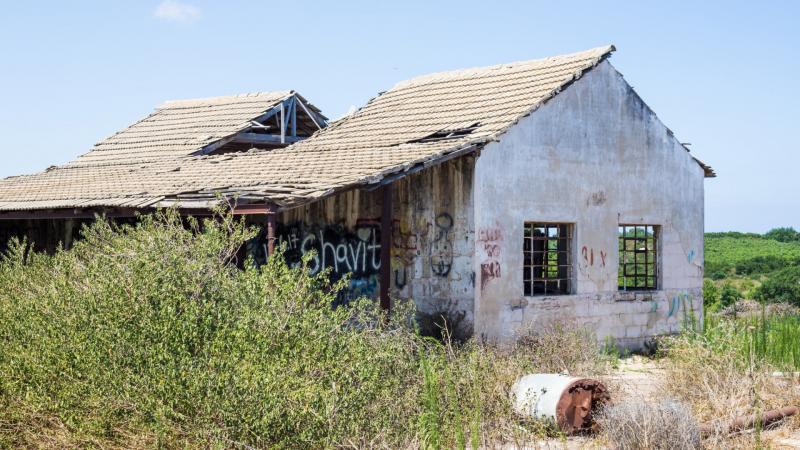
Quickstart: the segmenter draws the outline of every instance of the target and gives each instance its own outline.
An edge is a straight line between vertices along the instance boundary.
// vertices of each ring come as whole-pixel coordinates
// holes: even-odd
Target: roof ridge
[[[604,57],[617,50],[612,43],[607,45],[593,48],[577,52],[564,54],[529,60],[524,60],[508,63],[503,63],[487,66],[480,66],[436,72],[419,76],[398,82],[389,91],[411,87],[432,82],[446,81],[450,81],[459,77],[472,76],[477,72],[487,72],[495,70],[510,69],[514,69],[523,66],[554,61],[560,59],[574,59],[577,57],[584,56],[589,59],[598,59]]]
[[[206,105],[218,105],[247,98],[257,99],[261,97],[272,97],[277,99],[287,97],[296,93],[294,90],[280,90],[276,91],[262,91],[222,96],[217,96],[197,98],[168,100],[156,107],[156,111],[172,108],[194,107]]]

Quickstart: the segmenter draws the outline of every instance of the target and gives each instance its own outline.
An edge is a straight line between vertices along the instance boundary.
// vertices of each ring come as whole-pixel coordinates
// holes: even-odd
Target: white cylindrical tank
[[[557,374],[530,374],[522,377],[511,387],[511,398],[516,412],[521,415],[533,419],[551,422],[561,430],[568,433],[592,429],[594,425],[592,414],[601,405],[609,399],[605,386],[600,382],[592,379],[573,377]]]

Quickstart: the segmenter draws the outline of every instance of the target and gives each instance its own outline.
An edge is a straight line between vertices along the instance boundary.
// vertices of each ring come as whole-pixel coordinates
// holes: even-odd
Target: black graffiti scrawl
[[[300,264],[303,256],[314,249],[315,253],[309,264],[310,273],[316,274],[330,267],[332,280],[336,281],[347,273],[351,273],[350,290],[340,295],[339,301],[345,302],[350,299],[364,296],[369,297],[376,297],[378,290],[378,277],[381,265],[380,256],[380,221],[373,219],[359,219],[354,229],[349,229],[342,223],[314,225],[298,222],[287,224],[279,224],[277,228],[277,248],[285,245],[284,257],[289,264],[296,267]],[[263,230],[257,237],[247,243],[248,253],[252,255],[257,264],[263,264],[266,260],[266,235]]]
[[[432,272],[436,275],[442,277],[447,277],[451,271],[453,260],[452,231],[453,225],[453,218],[446,212],[438,215],[435,220],[436,229],[434,239],[431,244],[430,260]]]

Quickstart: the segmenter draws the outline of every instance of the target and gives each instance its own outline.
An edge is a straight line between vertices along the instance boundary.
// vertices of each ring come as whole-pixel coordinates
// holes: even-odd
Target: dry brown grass
[[[753,448],[769,440],[770,436],[757,430],[732,436],[727,433],[725,425],[738,416],[793,405],[800,405],[800,391],[796,382],[771,375],[775,369],[766,364],[753,362],[743,364],[740,356],[733,353],[710,348],[688,338],[676,338],[669,342],[668,357],[662,361],[665,372],[662,382],[662,395],[676,399],[689,405],[700,423],[714,423],[715,432],[703,441],[706,448]],[[782,427],[784,431],[797,429],[798,420],[791,420]]]
[[[664,400],[659,402],[635,400],[611,405],[603,411],[599,420],[604,435],[612,448],[620,450],[691,450],[700,448],[701,443],[699,427],[689,408],[684,404],[670,400]]]

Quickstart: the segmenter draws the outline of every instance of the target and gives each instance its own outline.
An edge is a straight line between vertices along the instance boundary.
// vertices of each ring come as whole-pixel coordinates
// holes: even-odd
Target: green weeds
[[[15,242],[0,262],[0,448],[59,448],[92,447],[115,448],[289,448],[384,447],[465,448],[468,439],[472,448],[530,439],[542,429],[514,416],[506,391],[521,374],[537,371],[567,371],[589,375],[600,369],[602,359],[593,337],[570,326],[539,332],[513,348],[498,350],[472,341],[457,346],[420,337],[405,319],[413,316],[410,306],[396,303],[388,324],[372,302],[365,300],[334,308],[330,307],[343,283],[331,285],[324,273],[313,277],[303,267],[289,268],[281,258],[271,258],[266,266],[236,269],[235,257],[239,248],[254,232],[226,213],[207,221],[184,220],[172,211],[142,218],[135,226],[115,226],[101,219],[83,231],[83,238],[71,249],[51,256],[33,253],[24,242]]]

